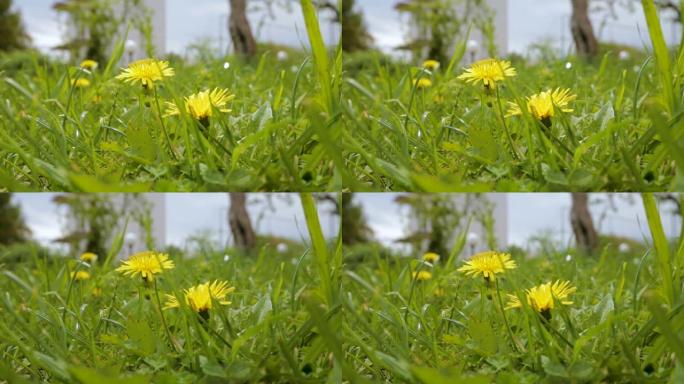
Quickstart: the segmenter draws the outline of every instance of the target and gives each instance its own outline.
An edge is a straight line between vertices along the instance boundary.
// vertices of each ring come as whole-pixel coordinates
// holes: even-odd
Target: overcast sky
[[[507,243],[525,247],[532,236],[547,234],[566,245],[572,236],[569,224],[570,194],[566,193],[506,193],[508,224]],[[643,211],[641,199],[638,194],[614,194],[610,200],[606,194],[591,194],[591,209],[597,229],[602,233],[622,236],[638,240],[650,237],[646,220]],[[396,193],[375,194],[356,194],[377,239],[389,246],[396,246],[395,240],[406,236],[407,215],[403,214],[399,205],[395,203]],[[678,234],[680,222],[678,218],[670,213],[671,205],[662,206],[663,224],[667,235],[672,236]]]
[[[217,46],[221,41],[228,45],[228,35],[226,22],[228,13],[228,2],[224,0],[166,0],[167,36],[167,50],[176,53],[184,53],[184,49],[190,44],[205,39],[211,39]],[[289,3],[290,7],[272,6],[272,13],[266,12],[264,8],[256,9],[250,14],[250,21],[259,41],[268,41],[298,47],[308,45],[304,23],[298,1],[288,0],[279,0],[278,3]],[[62,35],[58,17],[51,7],[55,0],[14,0],[14,4],[21,10],[28,31],[37,47],[44,51],[60,44]],[[326,40],[333,41],[338,34],[336,26],[329,22],[329,13],[322,12],[320,16],[322,24],[321,30]]]
[[[565,193],[506,194],[508,223],[507,243],[525,246],[530,237],[546,233],[563,242],[568,241],[572,236],[569,226],[570,195]],[[167,217],[165,224],[167,243],[183,246],[188,236],[207,231],[217,240],[223,240],[229,234],[226,223],[227,195],[223,193],[194,193],[190,194],[165,194]],[[256,193],[249,196],[249,208],[256,230],[262,234],[270,234],[297,240],[308,237],[298,194],[273,194],[269,200],[265,194]],[[619,235],[642,241],[649,233],[639,194],[616,194],[611,200],[612,208],[606,194],[593,194],[591,198],[595,224],[601,233]],[[390,246],[405,234],[407,217],[394,201],[397,194],[393,193],[356,194],[377,239]],[[21,206],[25,217],[36,239],[45,245],[62,235],[63,215],[51,201],[54,193],[15,193],[14,198]],[[319,206],[321,224],[327,237],[335,236],[338,229],[338,218],[332,215],[329,203]],[[663,222],[666,234],[673,236],[679,232],[679,220],[670,214],[671,206],[663,206]]]
[[[550,42],[557,47],[566,50],[571,43],[571,37],[569,29],[569,20],[571,12],[570,0],[508,0],[508,26],[509,50],[523,53],[530,44],[541,42]],[[367,23],[375,39],[377,45],[385,50],[401,45],[404,37],[405,30],[399,14],[393,8],[396,1],[390,0],[364,0],[357,1],[364,11]],[[594,17],[594,24],[598,34],[603,40],[616,42],[638,46],[643,46],[648,40],[648,34],[642,12],[640,8],[635,8],[635,12],[630,12],[622,8],[617,8],[618,20],[607,20],[605,26],[601,27],[604,17]],[[670,41],[675,41],[679,36],[678,32],[668,23],[664,31]]]
[[[565,49],[571,45],[569,30],[570,0],[508,0],[508,31],[510,50],[523,53],[530,44],[546,41]],[[226,21],[228,9],[227,0],[167,0],[167,47],[170,52],[182,53],[187,45],[203,39],[211,39],[216,45],[228,43]],[[257,9],[250,14],[250,20],[259,40],[275,42],[300,47],[307,41],[298,0],[280,0],[279,3],[290,3],[289,9],[275,6],[272,14]],[[363,0],[357,2],[364,12],[368,26],[376,41],[377,45],[386,50],[401,44],[405,33],[398,13],[393,10],[394,0]],[[45,50],[60,44],[61,36],[57,15],[51,8],[52,0],[14,0],[15,6],[19,7],[36,46]],[[618,8],[618,20],[609,20],[604,23],[605,18],[601,16],[594,17],[595,26],[601,39],[639,46],[646,44],[648,36],[641,10],[637,7],[634,13]],[[330,42],[338,33],[334,25],[328,21],[330,14],[323,14],[319,17],[323,23],[322,32]],[[679,34],[669,23],[665,28],[666,37],[671,41],[675,41]]]
[[[154,223],[165,226],[167,243],[183,247],[188,237],[201,233],[208,233],[220,244],[224,244],[229,232],[227,225],[227,209],[229,200],[226,193],[171,193],[164,196],[166,208],[166,223]],[[248,197],[248,208],[256,231],[261,234],[268,234],[296,240],[308,239],[307,230],[298,194],[272,194],[267,198],[267,194],[255,193]],[[20,204],[25,218],[34,238],[43,244],[50,245],[54,239],[63,236],[64,212],[52,203],[54,193],[15,193],[12,199]],[[339,221],[332,213],[330,204],[323,203],[319,205],[320,221],[325,237],[333,237],[337,234]]]

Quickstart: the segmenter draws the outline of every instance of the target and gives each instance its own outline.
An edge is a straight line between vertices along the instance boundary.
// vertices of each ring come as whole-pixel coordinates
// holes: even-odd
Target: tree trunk
[[[577,52],[580,57],[592,58],[598,54],[598,45],[589,16],[589,0],[572,0],[572,12],[571,29]]]
[[[588,253],[592,253],[598,248],[598,236],[594,226],[591,214],[588,205],[588,195],[585,193],[572,193],[571,224],[575,237],[578,248]]]
[[[230,9],[229,24],[229,31],[236,54],[249,58],[256,56],[256,42],[251,29],[247,16],[247,0],[229,0]]]
[[[230,206],[228,216],[229,224],[233,237],[235,246],[238,248],[249,251],[255,248],[256,244],[256,238],[246,206],[246,193],[229,193],[230,199]]]

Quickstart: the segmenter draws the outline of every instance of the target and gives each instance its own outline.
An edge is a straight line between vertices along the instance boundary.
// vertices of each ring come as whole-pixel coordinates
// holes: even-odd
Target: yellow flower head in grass
[[[213,91],[208,90],[197,93],[185,98],[185,107],[190,116],[199,121],[206,126],[213,114],[214,109],[224,113],[230,112],[230,109],[226,108],[226,104],[235,98],[235,95],[230,94],[228,90],[215,88]],[[167,102],[167,110],[165,116],[180,115],[179,107],[173,103]]]
[[[80,67],[84,69],[91,70],[91,71],[97,68],[98,67],[98,63],[97,62],[93,60],[88,59],[81,62]]]
[[[115,77],[118,79],[128,83],[132,83],[141,82],[144,88],[153,88],[156,81],[160,81],[165,77],[171,77],[175,75],[173,68],[169,67],[169,63],[165,61],[159,61],[155,59],[148,58],[131,63],[127,68],[123,69],[123,72]]]
[[[234,291],[235,287],[229,287],[227,282],[218,280],[213,282],[208,282],[194,286],[184,290],[185,301],[190,309],[204,316],[208,315],[208,311],[212,308],[213,302],[223,305],[229,305],[231,302],[226,299],[226,296]],[[164,309],[176,308],[181,307],[177,297],[167,294]]]
[[[412,273],[413,278],[417,281],[426,281],[432,279],[432,273],[428,271],[417,271]]]
[[[91,263],[91,264],[96,261],[97,261],[98,256],[94,253],[90,252],[86,252],[80,255],[80,260],[85,261],[83,262]]]
[[[553,283],[549,282],[536,286],[525,291],[528,305],[536,311],[541,313],[546,319],[550,319],[550,310],[554,308],[555,303],[559,303],[563,305],[572,305],[572,301],[567,300],[568,296],[575,292],[577,288],[573,286],[567,281],[557,281]],[[522,304],[517,296],[509,294],[509,302],[506,308],[521,308]]]
[[[438,261],[439,261],[440,257],[439,255],[433,252],[428,252],[423,255],[423,260],[427,262],[435,264],[434,263]]]
[[[509,61],[502,61],[490,58],[473,63],[470,68],[466,68],[464,73],[457,77],[469,83],[477,84],[478,82],[482,82],[486,89],[492,89],[496,84],[496,82],[502,81],[507,77],[513,77],[518,74]]]
[[[169,259],[168,255],[154,252],[152,251],[144,251],[133,255],[118,268],[116,270],[132,277],[134,277],[140,273],[144,281],[154,280],[154,275],[162,273],[164,269],[173,269],[175,266],[173,261]]]
[[[472,256],[458,271],[463,272],[467,275],[475,277],[481,273],[487,281],[495,279],[495,275],[501,273],[505,272],[506,269],[513,269],[517,267],[516,262],[511,259],[511,255],[506,253],[500,253],[493,251],[485,251]]]
[[[544,123],[547,127],[551,125],[551,118],[555,116],[555,111],[560,111],[566,113],[573,112],[573,110],[567,106],[578,97],[572,93],[570,89],[564,89],[558,88],[555,90],[548,90],[531,96],[527,98],[527,107],[530,114],[536,119]],[[510,107],[506,116],[508,117],[513,116],[522,115],[521,106],[515,103],[509,103]]]
[[[413,85],[418,89],[423,89],[428,88],[432,86],[432,82],[430,79],[426,78],[419,78],[421,79],[416,79],[413,81]]]
[[[85,88],[90,86],[91,84],[90,80],[89,80],[85,78],[80,78],[76,79],[73,79],[71,83],[72,85],[73,86],[77,88]]]
[[[439,61],[433,60],[429,59],[431,60],[426,60],[423,64],[423,68],[433,71],[439,68],[441,66],[440,65]]]
[[[76,281],[88,280],[91,277],[89,272],[85,271],[77,271],[75,272],[71,272],[71,279],[75,280]]]

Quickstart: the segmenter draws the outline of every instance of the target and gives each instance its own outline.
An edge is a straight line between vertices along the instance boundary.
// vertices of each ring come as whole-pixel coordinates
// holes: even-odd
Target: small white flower
[[[565,260],[566,262],[570,262],[572,259],[572,257],[569,253],[567,256],[566,254]]]
[[[469,232],[467,235],[466,241],[467,243],[470,247],[474,247],[478,244],[479,240],[479,236],[477,233],[473,232]]]
[[[469,53],[473,54],[477,53],[477,52],[479,48],[479,42],[476,40],[472,40],[471,38],[466,44],[466,48]]]
[[[625,50],[623,50],[619,52],[619,59],[623,61],[629,60],[631,56],[629,52]]]
[[[225,262],[228,262],[230,260],[230,256],[227,254],[225,254],[223,258],[224,263]]]
[[[126,40],[125,45],[125,49],[130,52],[131,51],[135,50],[136,46],[137,48],[137,44],[134,40],[128,39],[130,40]]]
[[[573,65],[571,62],[566,62],[565,67],[565,68],[569,70],[570,69],[572,69]]]
[[[277,55],[277,59],[280,61],[284,61],[288,59],[288,54],[286,51],[280,50],[282,51],[278,51]]]
[[[619,252],[624,253],[625,253],[629,252],[631,248],[630,248],[629,244],[622,242],[624,243],[620,243],[618,248]]]
[[[230,63],[228,62],[224,62],[223,67],[226,70],[230,68]]]
[[[276,248],[279,253],[283,253],[287,252],[289,248],[287,244],[283,243],[278,243],[276,247]]]

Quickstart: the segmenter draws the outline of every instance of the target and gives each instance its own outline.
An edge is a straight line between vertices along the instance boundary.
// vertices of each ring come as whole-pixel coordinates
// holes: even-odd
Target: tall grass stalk
[[[642,196],[643,204],[651,234],[659,267],[661,278],[661,287],[665,300],[671,308],[679,295],[675,293],[673,282],[673,266],[671,254],[667,238],[666,238],[655,199],[653,193],[644,193]]]

